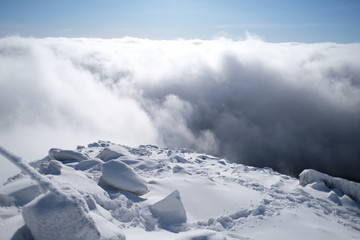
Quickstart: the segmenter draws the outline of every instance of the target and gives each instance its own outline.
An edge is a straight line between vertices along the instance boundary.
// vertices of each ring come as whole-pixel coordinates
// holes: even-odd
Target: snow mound
[[[150,206],[149,208],[153,216],[158,219],[160,224],[163,225],[167,225],[167,226],[179,224],[186,223],[187,219],[186,212],[182,203],[179,191],[177,190],[176,190],[162,200]]]
[[[111,160],[107,162],[102,165],[102,180],[107,184],[117,189],[127,191],[133,193],[137,195],[142,195],[148,193],[149,189],[144,179],[143,179],[131,168],[120,160],[114,159],[116,160]]]
[[[81,153],[76,151],[68,150],[64,150],[53,148],[51,149],[50,149],[48,154],[50,158],[51,159],[61,161],[79,161],[87,160],[88,158],[88,157]]]
[[[321,182],[323,181],[327,187],[332,188],[336,188],[353,199],[358,203],[360,203],[360,184],[344,179],[333,177],[323,173],[317,171],[312,169],[307,169],[300,173],[299,178],[300,183],[303,187],[311,183]]]
[[[103,149],[96,157],[106,162],[110,160],[120,158],[118,157],[123,157],[130,156],[130,154],[127,150],[127,149],[123,147],[118,145],[119,146],[110,146]]]

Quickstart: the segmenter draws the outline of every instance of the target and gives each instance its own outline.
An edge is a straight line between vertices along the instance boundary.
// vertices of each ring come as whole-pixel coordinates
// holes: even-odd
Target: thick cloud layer
[[[0,140],[4,145],[17,150],[21,148],[26,157],[38,157],[45,154],[49,147],[68,147],[101,139],[132,145],[152,143],[170,147],[187,147],[232,159],[233,161],[262,167],[267,166],[286,173],[296,174],[305,168],[313,168],[338,176],[360,179],[360,44],[344,44],[323,43],[315,44],[285,43],[274,44],[252,39],[237,41],[222,39],[209,41],[191,40],[157,41],[129,38],[107,40],[97,39],[64,39],[60,38],[28,39],[14,37],[0,39]]]

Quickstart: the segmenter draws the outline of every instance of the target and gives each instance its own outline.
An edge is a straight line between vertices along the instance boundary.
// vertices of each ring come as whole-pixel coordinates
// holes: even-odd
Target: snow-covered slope
[[[48,157],[30,164],[42,174],[34,180],[22,173],[8,180],[0,189],[0,239],[51,239],[55,236],[59,239],[119,239],[136,240],[141,239],[172,240],[193,240],[197,239],[218,240],[229,239],[360,239],[360,205],[357,201],[359,184],[333,178],[311,170],[304,171],[301,176],[301,185],[298,179],[277,173],[268,168],[257,168],[233,163],[211,156],[197,153],[187,149],[171,150],[149,145],[133,148],[102,141],[84,147],[80,146],[75,151],[56,149],[50,149]],[[49,180],[49,186],[38,186],[39,179],[45,182]]]

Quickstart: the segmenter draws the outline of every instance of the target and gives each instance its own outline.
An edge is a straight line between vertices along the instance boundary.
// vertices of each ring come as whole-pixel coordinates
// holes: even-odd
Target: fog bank
[[[185,40],[159,41],[133,38],[111,39],[79,39],[53,38],[37,39],[11,37],[0,39],[0,143],[30,160],[44,156],[50,147],[74,148],[80,144],[85,144],[102,139],[133,146],[141,144],[156,144],[173,148],[186,147],[231,159],[236,162],[263,167],[270,167],[285,173],[296,174],[305,168],[313,168],[337,176],[360,179],[360,44],[346,44],[324,43],[313,44],[291,43],[268,43],[251,37],[242,41],[222,39],[208,41],[200,40]]]

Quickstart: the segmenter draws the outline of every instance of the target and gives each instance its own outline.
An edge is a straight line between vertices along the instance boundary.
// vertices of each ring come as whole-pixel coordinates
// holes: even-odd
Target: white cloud
[[[41,157],[44,153],[39,154],[38,150],[45,147],[55,146],[73,148],[78,144],[83,144],[102,139],[117,141],[132,145],[149,142],[153,143],[157,142],[157,132],[147,114],[135,99],[125,95],[117,95],[115,90],[108,88],[91,73],[76,66],[73,60],[54,50],[58,42],[62,43],[62,39],[52,39],[54,46],[48,46],[48,41],[11,38],[2,40],[2,45],[12,45],[0,49],[9,51],[1,55],[2,67],[0,71],[0,80],[1,92],[0,99],[1,105],[0,110],[2,117],[0,126],[1,130],[1,141],[14,147],[28,158]],[[16,48],[25,49],[27,53],[17,56],[12,52]],[[21,149],[28,149],[23,153]],[[27,145],[31,146],[30,150]]]
[[[28,158],[41,157],[49,147],[74,148],[76,144],[83,144],[101,139],[132,145],[151,143],[175,147],[191,147],[198,150],[223,155],[248,164],[274,167],[295,173],[307,166],[345,176],[356,177],[356,172],[337,166],[348,165],[352,169],[359,169],[360,151],[356,143],[360,141],[360,69],[360,44],[345,44],[323,43],[313,44],[291,43],[267,43],[256,37],[248,37],[241,42],[223,38],[209,41],[194,40],[155,41],[147,39],[126,38],[118,39],[71,39],[61,38],[29,39],[13,37],[0,39],[0,141]]]

